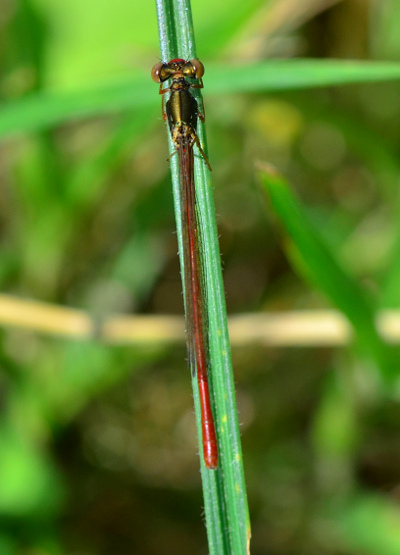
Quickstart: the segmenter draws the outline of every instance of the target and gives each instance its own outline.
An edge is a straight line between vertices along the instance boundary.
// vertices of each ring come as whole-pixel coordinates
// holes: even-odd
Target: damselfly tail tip
[[[218,450],[216,440],[203,444],[203,452],[204,462],[207,469],[212,470],[216,470],[218,467]]]
[[[216,470],[218,467],[218,456],[214,456],[214,455],[204,459],[205,465],[207,469],[212,470]]]

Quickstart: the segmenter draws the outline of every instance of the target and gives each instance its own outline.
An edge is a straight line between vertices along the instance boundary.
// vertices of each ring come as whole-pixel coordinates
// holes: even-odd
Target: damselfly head
[[[174,59],[167,63],[161,62],[154,65],[151,72],[152,80],[158,83],[162,83],[168,79],[181,76],[196,79],[201,79],[204,74],[204,66],[199,60],[195,59],[188,61],[181,59]]]

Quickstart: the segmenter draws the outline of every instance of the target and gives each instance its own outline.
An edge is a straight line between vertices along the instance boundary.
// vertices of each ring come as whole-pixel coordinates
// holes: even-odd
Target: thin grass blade
[[[201,456],[201,467],[209,548],[211,555],[247,554],[250,530],[236,405],[230,351],[218,239],[209,170],[195,147],[195,174],[197,218],[201,232],[202,261],[206,278],[211,372],[209,378],[219,446],[219,465],[217,470],[207,470]],[[190,3],[186,1],[171,1],[159,0],[157,3],[161,42],[161,53],[164,61],[176,58],[191,59],[196,58]],[[173,156],[171,160],[172,177],[182,275],[185,270],[183,266],[183,245],[180,213],[181,209],[179,171],[177,165],[177,157]],[[197,422],[199,437],[201,437],[201,422],[197,380],[193,378],[193,387]],[[203,126],[200,122],[196,128],[201,144],[207,153],[207,148]],[[198,90],[195,95],[201,104],[201,96]],[[173,152],[174,146],[170,140],[170,151]],[[198,450],[202,451],[200,441]]]
[[[329,247],[323,240],[292,191],[285,178],[268,166],[262,164],[259,171],[259,176],[263,191],[275,216],[277,216],[280,225],[279,228],[284,248],[297,270],[324,293],[343,313],[353,326],[359,346],[373,363],[378,367],[383,378],[392,381],[398,374],[397,365],[394,359],[392,350],[380,337],[375,326],[375,311],[373,306],[362,289],[344,270]]]

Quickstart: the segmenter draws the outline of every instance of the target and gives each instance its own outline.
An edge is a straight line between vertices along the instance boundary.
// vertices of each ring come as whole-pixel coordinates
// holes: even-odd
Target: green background
[[[398,352],[369,337],[355,319],[363,298],[370,311],[398,307],[400,295],[399,265],[400,83],[378,81],[372,69],[364,84],[317,87],[324,72],[326,83],[337,83],[338,70],[325,60],[332,58],[398,62],[400,55],[400,8],[395,0],[329,2],[284,0],[275,2],[192,2],[198,54],[206,67],[204,99],[229,314],[338,307],[352,318],[359,341],[352,347],[270,347],[256,340],[232,346],[252,528],[252,554],[330,555],[399,553],[400,412],[396,379]],[[183,314],[165,131],[161,118],[158,88],[150,79],[150,69],[159,58],[155,8],[151,2],[26,0],[6,3],[0,23],[0,133],[0,280],[2,293],[83,309],[99,321],[111,314]],[[97,340],[71,340],[3,326],[0,332],[0,554],[199,554],[207,552],[192,402],[184,343],[132,345],[110,347]],[[267,59],[320,58],[307,86],[252,83],[246,69],[254,66],[259,73]],[[278,197],[271,181],[268,213],[256,176],[255,161],[272,163],[285,178],[279,185],[289,196]],[[350,301],[340,279],[336,265],[352,280]],[[293,65],[287,70],[294,82],[304,79],[304,67]],[[315,235],[302,235],[291,222],[311,225]],[[292,192],[300,206],[291,212]],[[314,250],[316,235],[324,250]]]

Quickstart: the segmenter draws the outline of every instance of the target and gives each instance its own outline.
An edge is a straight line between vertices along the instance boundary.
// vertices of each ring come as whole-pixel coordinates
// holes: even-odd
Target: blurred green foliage
[[[192,2],[198,53],[206,67],[204,94],[228,306],[230,312],[305,309],[341,304],[317,279],[317,289],[302,278],[298,257],[289,265],[271,219],[267,224],[254,174],[254,160],[263,159],[276,166],[295,190],[300,213],[318,236],[336,266],[345,273],[372,313],[381,307],[398,308],[400,298],[399,159],[400,84],[395,81],[377,82],[376,72],[365,75],[365,83],[320,88],[322,75],[336,83],[328,58],[353,58],[377,62],[381,68],[400,59],[398,3],[394,0],[293,1],[209,2]],[[1,112],[0,291],[85,309],[99,319],[111,313],[183,313],[165,139],[156,87],[148,75],[158,53],[155,10],[151,3],[36,0],[6,1],[0,22]],[[12,554],[203,553],[205,546],[194,422],[184,347],[144,346],[108,347],[97,342],[71,341],[5,328],[1,331],[0,502],[0,554]],[[392,386],[385,388],[385,365],[365,350],[367,338],[353,349],[314,348],[267,349],[260,345],[233,348],[253,533],[252,554],[385,555],[400,552],[398,495],[400,414],[396,378],[397,350],[391,350]],[[230,68],[232,60],[258,72],[269,57],[319,57],[313,88],[269,86],[247,85]],[[286,231],[284,215],[275,209]],[[276,61],[269,71],[279,71]]]

